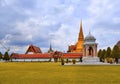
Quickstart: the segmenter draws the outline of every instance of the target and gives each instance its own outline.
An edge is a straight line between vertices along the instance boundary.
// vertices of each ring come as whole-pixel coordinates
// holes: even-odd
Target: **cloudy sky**
[[[54,50],[58,50],[66,52],[68,48],[68,45],[75,44],[77,41],[79,31],[80,21],[82,20],[84,35],[85,37],[89,32],[90,31],[97,40],[99,50],[101,47],[102,49],[108,47],[108,46],[112,47],[119,39],[120,41],[120,0],[0,0],[0,43],[2,43],[6,48],[10,47],[11,51],[9,52],[13,52],[24,53],[30,44],[36,45],[36,46],[40,47],[43,52],[47,52],[48,49],[51,41],[52,46]],[[0,47],[0,51],[4,53],[5,50],[1,44]]]

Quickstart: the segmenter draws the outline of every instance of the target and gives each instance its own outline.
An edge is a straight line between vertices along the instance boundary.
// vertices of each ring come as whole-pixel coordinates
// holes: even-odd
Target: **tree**
[[[58,62],[58,58],[60,58],[61,54],[59,51],[55,51],[53,55],[54,61],[54,62]]]
[[[111,56],[111,49],[112,48],[108,47],[106,53],[105,58],[110,58]]]
[[[102,51],[101,48],[98,52],[98,56],[100,59],[101,62],[102,60]]]
[[[101,57],[101,52],[102,52],[101,48],[98,52],[98,57]]]
[[[113,48],[112,53],[112,57],[115,58],[115,62],[118,63],[118,59],[120,58],[120,50],[118,46],[116,44]]]
[[[76,59],[72,59],[73,64],[76,64]]]
[[[3,59],[7,61],[10,59],[8,52],[5,52],[4,57]]]
[[[61,58],[61,65],[64,65],[64,60],[65,59]]]
[[[0,51],[0,60],[1,60],[3,55],[2,54]]]
[[[113,62],[112,53],[111,55],[112,51],[110,47],[108,47],[106,53],[105,57],[107,62],[109,63],[113,63]]]
[[[70,62],[69,61],[68,57],[66,60],[66,63]]]
[[[102,62],[106,61],[105,60],[106,50],[104,48],[101,54],[102,58],[101,56],[102,59]]]

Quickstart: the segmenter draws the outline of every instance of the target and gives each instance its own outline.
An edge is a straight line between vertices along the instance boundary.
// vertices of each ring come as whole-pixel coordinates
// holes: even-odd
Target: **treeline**
[[[0,51],[0,60],[3,60],[8,61],[10,58],[8,52],[5,52],[4,56]]]
[[[106,51],[106,49],[102,49],[104,50],[100,49],[98,52],[98,57],[99,57],[101,62],[102,62],[115,63],[113,62],[118,63],[118,61],[120,57],[120,49],[116,44],[113,48],[112,50],[109,46]]]

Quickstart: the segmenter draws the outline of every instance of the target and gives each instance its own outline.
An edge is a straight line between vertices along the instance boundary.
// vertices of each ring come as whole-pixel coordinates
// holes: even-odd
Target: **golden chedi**
[[[78,52],[83,52],[83,48],[84,38],[82,27],[82,22],[81,20],[80,26],[80,30],[78,38],[78,42],[74,45],[70,45],[68,48],[68,52],[75,52],[80,53]]]

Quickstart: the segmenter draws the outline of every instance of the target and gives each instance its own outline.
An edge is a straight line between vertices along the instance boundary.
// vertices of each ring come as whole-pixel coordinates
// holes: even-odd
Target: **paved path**
[[[65,63],[64,65],[68,66],[71,65],[104,65],[111,66],[115,65],[116,66],[120,66],[120,64],[115,64],[103,63],[90,63],[92,64],[88,63],[75,63],[77,64],[69,63]]]

